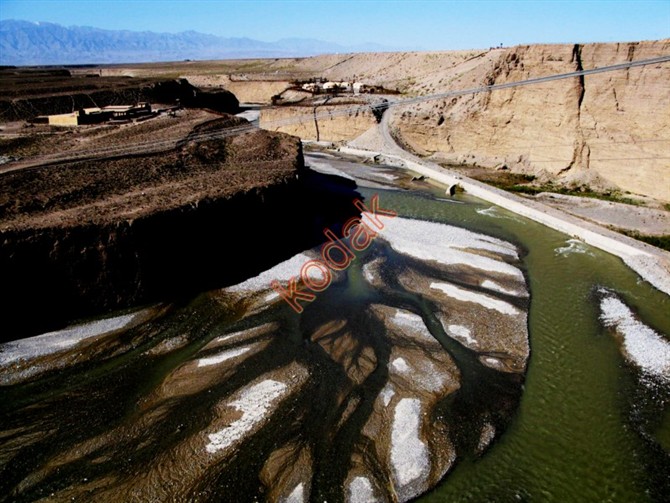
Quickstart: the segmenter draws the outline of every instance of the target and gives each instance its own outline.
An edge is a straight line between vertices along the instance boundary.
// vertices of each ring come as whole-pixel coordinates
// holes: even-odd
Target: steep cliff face
[[[300,141],[282,134],[259,131],[227,138],[194,143],[188,138],[176,149],[165,153],[105,161],[83,162],[13,172],[0,176],[0,272],[4,330],[0,339],[13,339],[48,330],[79,317],[158,300],[177,300],[208,289],[233,284],[262,271],[300,251],[323,242],[323,228],[336,228],[356,212],[351,200],[357,195],[353,182],[316,174],[304,168]],[[230,120],[223,119],[195,128],[194,135],[230,126]]]
[[[278,80],[253,80],[253,75],[250,80],[232,79],[227,75],[187,75],[182,76],[195,86],[205,89],[219,88],[223,88],[231,92],[243,103],[270,104],[273,96],[281,94],[281,93],[292,86],[291,82]]]
[[[505,165],[516,171],[544,175],[550,179],[568,184],[585,184],[614,187],[666,201],[670,200],[670,184],[658,182],[670,178],[669,143],[666,132],[670,129],[670,65],[661,64],[486,93],[457,97],[450,100],[433,101],[394,110],[394,131],[406,145],[420,153],[458,164],[476,164],[491,167]],[[430,93],[512,82],[670,54],[670,41],[619,44],[555,45],[525,46],[493,51],[474,60],[464,72],[458,73],[458,66],[444,71],[448,86],[438,85],[430,88]]]
[[[303,139],[330,141],[334,142],[346,140],[352,140],[377,124],[377,119],[371,109],[354,110],[363,103],[344,103],[337,105],[297,106],[285,106],[261,110],[260,126],[268,130],[277,131],[297,136]],[[304,119],[298,121],[298,117]]]

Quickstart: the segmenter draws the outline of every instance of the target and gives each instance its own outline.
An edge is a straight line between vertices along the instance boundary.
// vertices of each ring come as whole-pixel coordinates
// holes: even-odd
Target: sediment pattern
[[[528,293],[517,250],[509,243],[446,225],[391,217],[372,243],[347,269],[333,273],[334,282],[298,315],[269,286],[273,278],[283,282],[297,274],[305,261],[319,256],[314,248],[240,285],[203,294],[185,306],[158,306],[48,335],[55,346],[37,351],[31,339],[0,346],[1,412],[0,493],[13,500],[85,498],[100,501],[408,501],[436,485],[462,456],[481,454],[507,424],[518,403],[529,350],[527,328]],[[39,372],[26,371],[39,360]]]

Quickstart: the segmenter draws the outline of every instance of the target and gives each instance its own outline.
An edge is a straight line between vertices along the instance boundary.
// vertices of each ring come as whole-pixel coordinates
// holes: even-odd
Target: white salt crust
[[[399,496],[404,500],[408,499],[416,495],[424,484],[430,472],[430,464],[428,451],[426,446],[420,437],[421,413],[421,403],[418,399],[404,398],[397,403],[394,414],[391,437],[391,454],[390,458]],[[415,487],[409,488],[410,483]]]
[[[273,280],[276,280],[285,285],[286,282],[293,277],[299,276],[302,266],[313,258],[303,253],[301,253],[267,270],[256,276],[234,286],[227,287],[225,291],[236,292],[243,292],[270,289]],[[274,291],[270,299],[279,296]]]
[[[468,251],[468,249],[487,251],[511,257],[518,258],[517,252],[514,246],[501,240],[479,234],[460,228],[438,223],[407,219],[400,217],[390,218],[381,216],[380,219],[384,226],[381,230],[368,224],[378,233],[398,252],[423,260],[431,260],[446,265],[464,265],[485,271],[494,272],[514,277],[524,282],[523,273],[517,268],[501,260],[497,260]],[[371,218],[369,213],[363,213],[366,217]]]
[[[233,348],[210,357],[202,358],[198,360],[198,367],[202,367],[207,366],[218,364],[227,360],[234,358],[243,354],[251,349],[250,345],[246,347]]]
[[[471,336],[471,330],[465,326],[452,324],[446,327],[446,331],[448,335],[461,341],[467,345],[477,345],[477,342],[475,338]]]
[[[141,316],[138,312],[78,325],[58,331],[46,333],[41,335],[6,343],[0,345],[0,367],[19,360],[25,360],[65,350],[88,338],[102,335],[125,328],[129,328],[135,319]]]
[[[393,388],[393,384],[387,383],[380,393],[380,395],[379,395],[382,399],[384,406],[388,406],[391,400],[395,394],[395,392]]]
[[[372,485],[367,477],[358,476],[353,479],[349,485],[348,492],[348,503],[375,503],[379,500],[375,496]]]
[[[273,322],[265,323],[264,324],[223,335],[216,338],[214,342],[219,344],[225,342],[235,342],[236,339],[240,339],[236,342],[242,342],[247,339],[255,337],[266,333],[276,326]]]
[[[399,328],[404,329],[408,329],[411,331],[411,335],[419,336],[419,338],[434,342],[435,340],[423,321],[422,317],[414,313],[403,310],[397,309],[390,321]]]
[[[263,422],[267,415],[290,390],[284,383],[269,379],[246,387],[236,394],[238,398],[228,403],[227,405],[241,412],[242,416],[223,429],[208,435],[209,442],[206,446],[207,452],[212,453],[229,448],[235,444],[247,434],[252,431]]]
[[[528,293],[525,291],[507,289],[503,287],[497,283],[490,280],[483,280],[480,285],[484,288],[501,293],[518,297],[528,297]]]
[[[510,304],[499,299],[476,292],[463,289],[451,284],[432,282],[429,288],[438,290],[450,297],[460,301],[476,303],[488,309],[494,310],[507,315],[516,315],[521,314],[519,310]]]
[[[343,178],[351,180],[356,181],[352,176],[332,166],[329,161],[321,160],[317,159],[313,157],[310,157],[308,163],[309,167],[315,171],[325,174],[335,175]]]
[[[282,503],[303,503],[305,499],[305,494],[304,483],[299,483],[288,496],[287,498],[279,500]]]
[[[670,342],[652,329],[636,319],[633,313],[621,300],[614,296],[607,296],[602,298],[600,305],[601,311],[600,318],[606,327],[613,328],[623,336],[623,351],[627,359],[639,367],[645,372],[670,382]]]
[[[410,372],[411,370],[406,361],[402,358],[395,358],[391,363],[392,368],[396,371],[402,374],[406,374]]]

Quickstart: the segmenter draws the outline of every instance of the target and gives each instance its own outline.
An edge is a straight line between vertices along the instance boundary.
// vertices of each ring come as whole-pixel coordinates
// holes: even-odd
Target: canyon
[[[560,185],[630,192],[666,202],[670,202],[670,185],[659,182],[670,177],[669,140],[664,132],[670,129],[670,64],[658,64],[615,72],[551,82],[527,87],[434,100],[392,108],[391,126],[398,141],[416,153],[450,165],[504,168]],[[354,80],[398,90],[406,97],[417,97],[519,81],[670,54],[670,39],[640,42],[519,46],[479,51],[469,51],[328,55],[309,58],[272,60],[246,71],[243,64],[237,69],[247,80],[234,82],[237,89],[256,88],[255,79],[263,80],[277,72],[287,81],[289,75],[297,78],[322,77],[333,81]],[[319,139],[334,142],[354,139],[371,121],[353,111],[350,117],[324,118],[319,126]],[[275,130],[301,134],[304,139],[316,139],[316,130],[307,122],[299,126],[281,125],[281,120],[294,116],[297,111],[289,107],[264,110],[261,120],[280,121]],[[206,81],[213,85],[226,85],[223,77],[212,76],[217,66],[213,62],[201,64],[207,71]],[[268,104],[281,86],[274,85],[265,96],[253,95],[254,100]],[[197,74],[191,66],[187,75]]]
[[[224,500],[234,493],[242,501],[409,501],[433,489],[438,497],[466,494],[478,501],[531,499],[660,500],[668,492],[667,457],[668,297],[656,283],[643,281],[615,257],[573,238],[587,226],[546,224],[559,217],[518,197],[512,206],[503,191],[486,200],[487,186],[459,178],[437,165],[511,173],[566,187],[622,193],[661,207],[670,200],[667,129],[669,118],[668,63],[514,89],[426,101],[412,99],[669,54],[670,40],[641,43],[529,46],[474,51],[332,55],[298,59],[122,65],[77,69],[33,74],[34,82],[2,102],[4,157],[0,177],[0,263],[4,328],[0,343],[0,493],[15,499]],[[16,126],[38,109],[50,114],[96,101],[159,99],[175,112],[128,124],[72,129]],[[400,94],[312,96],[297,89],[297,82],[317,78],[370,83]],[[242,102],[257,104],[260,128],[234,115]],[[373,220],[377,212],[382,220],[358,244],[350,225]],[[71,86],[45,96],[51,78],[68,80]],[[305,267],[321,260],[330,267],[316,279]],[[316,295],[286,303],[291,289]]]

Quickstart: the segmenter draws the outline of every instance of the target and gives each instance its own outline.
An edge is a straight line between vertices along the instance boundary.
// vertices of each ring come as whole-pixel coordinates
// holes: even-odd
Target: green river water
[[[531,293],[529,320],[531,355],[525,386],[518,413],[507,430],[482,458],[462,460],[438,488],[423,497],[420,501],[554,501],[559,502],[594,501],[669,501],[670,412],[667,404],[668,389],[646,388],[639,382],[634,369],[625,363],[616,340],[599,324],[594,289],[603,286],[616,291],[644,322],[664,334],[670,334],[670,298],[644,282],[618,258],[582,243],[573,245],[574,251],[559,253],[559,249],[567,247],[568,236],[474,198],[461,197],[462,204],[431,200],[399,192],[384,192],[382,200],[401,215],[453,224],[511,241],[527,250],[524,260]]]

